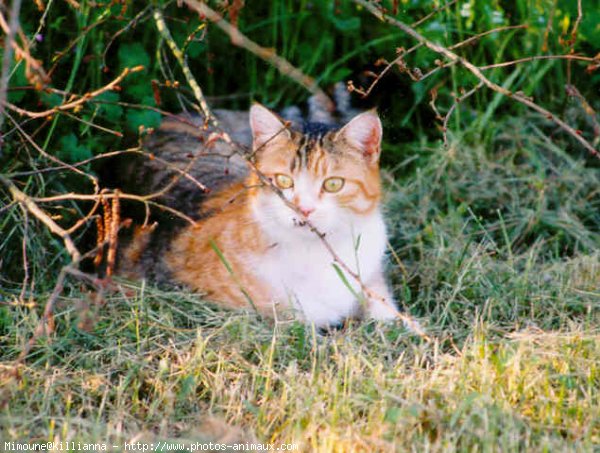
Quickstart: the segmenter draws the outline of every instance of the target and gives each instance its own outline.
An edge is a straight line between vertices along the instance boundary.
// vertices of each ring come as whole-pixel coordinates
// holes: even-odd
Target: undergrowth
[[[250,313],[222,311],[204,302],[201,295],[117,279],[105,292],[92,291],[85,281],[69,276],[54,309],[52,334],[37,336],[33,346],[16,369],[14,365],[33,337],[62,266],[70,260],[63,243],[0,188],[0,449],[9,441],[103,442],[123,448],[123,442],[252,442],[297,443],[302,451],[597,451],[600,440],[600,174],[598,161],[557,130],[555,124],[488,90],[480,90],[457,106],[448,124],[448,148],[441,143],[441,124],[431,108],[434,91],[443,114],[476,80],[454,65],[418,83],[395,66],[367,100],[353,99],[359,107],[378,106],[385,125],[383,159],[389,241],[389,274],[399,306],[420,320],[432,341],[426,342],[397,325],[353,322],[343,329],[323,334],[297,322],[269,322]],[[22,118],[5,121],[0,171],[31,197],[91,191],[89,179],[53,166],[47,155],[73,163],[136,143],[140,129],[158,126],[163,114],[192,108],[189,89],[154,27],[150,8],[159,7],[212,106],[245,109],[252,98],[276,108],[305,102],[305,90],[245,50],[233,46],[228,37],[174,2],[160,1],[148,6],[130,2],[31,2],[23,5],[21,24],[44,68],[54,70],[52,91],[34,90],[21,63],[14,62],[7,101],[35,111],[62,103],[70,93],[82,94],[100,88],[126,67],[145,65],[145,70],[75,111],[33,121]],[[240,12],[238,28],[260,44],[273,48],[324,87],[349,79],[366,88],[380,56],[391,62],[400,47],[407,49],[415,43],[398,30],[386,27],[350,2],[277,1],[245,6]],[[419,29],[431,40],[448,46],[498,26],[528,24],[527,28],[488,34],[460,52],[477,66],[542,54],[568,54],[578,1],[522,0],[514,2],[458,2],[438,12]],[[597,147],[593,116],[564,88],[572,82],[597,112],[599,75],[580,62],[541,60],[487,71],[488,77],[515,92],[520,91],[563,117]],[[585,3],[574,52],[591,56],[598,54],[600,9],[597,0]],[[43,204],[43,210],[64,227],[83,217],[89,205],[71,201]],[[396,17],[410,24],[432,11],[429,2],[401,2]],[[435,68],[436,55],[421,47],[406,61],[412,68]],[[84,249],[93,242],[95,223],[90,222],[78,229],[73,240]],[[80,166],[90,176],[117,170],[100,162]],[[227,2],[209,2],[231,19]],[[42,3],[48,7],[47,16],[34,9]]]
[[[455,139],[449,150],[435,145],[422,151],[428,161],[412,176],[402,177],[403,166],[390,170],[386,205],[391,234],[390,271],[399,304],[423,321],[434,342],[428,343],[410,335],[399,325],[353,324],[325,336],[300,323],[266,322],[249,313],[219,311],[203,302],[201,296],[119,281],[118,291],[99,296],[70,283],[55,310],[56,332],[33,348],[18,380],[8,380],[2,392],[1,439],[119,442],[253,442],[297,443],[303,451],[592,451],[600,441],[600,296],[599,211],[598,172],[552,148],[547,141],[523,129],[524,136],[498,137],[502,149],[493,151]],[[7,359],[16,358],[39,320],[35,306],[0,306],[1,345]],[[48,296],[42,291],[33,294],[32,305]]]

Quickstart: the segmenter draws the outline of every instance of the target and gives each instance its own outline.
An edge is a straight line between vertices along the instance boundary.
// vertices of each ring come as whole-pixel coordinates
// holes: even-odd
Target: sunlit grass
[[[296,443],[305,451],[591,451],[600,441],[600,256],[598,252],[598,191],[592,183],[598,172],[523,137],[524,147],[506,143],[507,151],[493,157],[484,149],[457,142],[448,150],[435,147],[415,175],[388,182],[387,213],[395,256],[390,256],[390,273],[400,305],[418,317],[434,340],[428,344],[397,325],[354,324],[325,336],[299,323],[271,323],[244,312],[223,312],[205,304],[199,296],[180,291],[165,291],[149,285],[119,282],[119,289],[99,300],[69,284],[55,311],[56,334],[38,342],[15,379],[3,378],[1,421],[3,440],[123,441],[250,441]],[[3,353],[6,371],[36,327],[39,311],[30,307],[2,306],[0,312]],[[49,292],[34,292],[30,300],[42,305]]]
[[[196,297],[124,285],[125,293],[108,298],[104,307],[95,307],[94,323],[88,332],[76,328],[83,315],[70,309],[77,299],[64,299],[56,317],[61,328],[50,342],[42,342],[16,380],[3,383],[2,440],[129,441],[134,438],[147,440],[217,440],[211,424],[219,420],[223,435],[240,441],[297,442],[306,451],[388,451],[392,448],[420,451],[428,446],[435,450],[480,448],[491,451],[517,451],[527,448],[590,449],[600,436],[600,348],[597,311],[579,319],[566,317],[553,329],[542,330],[528,317],[503,328],[481,318],[461,332],[464,338],[454,343],[449,331],[435,325],[435,318],[428,325],[437,339],[431,344],[423,343],[396,326],[356,325],[324,337],[299,324],[267,324],[245,314],[213,312]],[[598,279],[597,261],[581,259],[560,266],[566,278],[560,288],[569,293],[560,302],[597,304],[600,294],[582,290]],[[24,337],[15,338],[18,325],[5,331],[4,341],[24,342]],[[537,316],[539,324],[554,315],[551,310]],[[497,302],[510,305],[515,302],[501,299]]]

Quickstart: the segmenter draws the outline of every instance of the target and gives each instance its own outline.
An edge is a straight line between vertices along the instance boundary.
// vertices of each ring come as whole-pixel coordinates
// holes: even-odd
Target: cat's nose
[[[313,211],[314,213],[315,208],[313,207],[311,208],[299,206],[298,208],[299,210],[303,215],[303,216],[308,218]]]

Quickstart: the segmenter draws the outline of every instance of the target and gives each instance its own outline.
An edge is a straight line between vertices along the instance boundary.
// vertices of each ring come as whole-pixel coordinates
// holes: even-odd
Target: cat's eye
[[[333,177],[326,179],[323,183],[323,189],[327,192],[333,193],[338,192],[343,188],[345,181],[343,178],[337,177]]]
[[[282,174],[277,174],[275,177],[275,182],[277,186],[281,189],[287,189],[292,188],[294,184],[293,179],[289,176]]]

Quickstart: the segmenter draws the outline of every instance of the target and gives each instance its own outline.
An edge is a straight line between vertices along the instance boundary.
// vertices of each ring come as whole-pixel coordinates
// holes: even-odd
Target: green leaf
[[[59,158],[68,162],[80,162],[93,156],[89,148],[80,144],[78,139],[72,132],[60,138],[60,148],[57,153]]]
[[[66,15],[63,15],[59,16],[54,20],[50,22],[49,28],[52,30],[59,31],[59,32],[64,31],[64,26],[63,22],[67,20],[67,16]]]
[[[152,98],[150,105],[155,105],[152,94],[153,94],[152,90],[151,81],[149,77],[142,75],[137,78],[130,78],[123,83],[124,88],[124,92],[128,96],[132,98],[137,102],[141,102],[142,99],[148,98]]]
[[[98,115],[105,118],[115,122],[121,119],[124,110],[120,105],[112,104],[98,103]],[[120,101],[120,94],[113,92],[104,92],[95,99],[102,101],[115,103]]]
[[[344,19],[336,16],[331,16],[330,18],[336,29],[343,32],[348,32],[355,31],[359,30],[361,25],[361,21],[359,17],[352,17]]]
[[[132,130],[137,131],[141,125],[147,128],[154,128],[159,126],[161,121],[161,114],[153,110],[141,109],[127,109],[126,120],[127,127]],[[147,106],[155,106],[154,98],[151,96],[147,96],[142,99],[141,104]]]
[[[200,56],[204,51],[206,46],[202,44],[204,43],[197,42],[193,42],[188,45],[186,52],[186,55],[191,58],[196,58]]]
[[[587,41],[591,44],[596,43],[600,41],[600,26],[597,24],[600,24],[600,10],[595,10],[591,9],[590,11],[586,11],[582,20],[580,30],[580,35]]]
[[[159,126],[161,119],[161,115],[157,112],[150,110],[128,109],[126,115],[126,124],[129,129],[136,131],[138,130],[140,126],[144,126],[146,128],[154,128]]]
[[[356,298],[360,300],[361,296],[357,293],[349,282],[346,276],[342,270],[338,265],[337,263],[332,263],[332,265],[338,276],[342,282]]]
[[[340,67],[342,68],[337,68],[329,78],[332,82],[343,81],[345,81],[353,72],[350,68],[346,67]]]
[[[28,86],[29,82],[25,76],[25,64],[21,63],[16,70],[10,80],[10,87],[21,87]],[[26,90],[20,90],[18,91],[8,91],[7,96],[8,102],[13,103],[17,103],[21,101],[26,94]]]
[[[48,107],[55,107],[61,104],[62,104],[63,101],[61,96],[55,93],[50,93],[42,92],[40,95],[41,100],[44,105]]]
[[[397,407],[390,407],[386,412],[384,416],[384,420],[389,423],[396,424],[401,418],[403,414],[403,412],[401,408]]]
[[[124,44],[119,47],[118,54],[118,59],[121,71],[122,70],[128,67],[133,67],[141,65],[148,69],[150,62],[150,57],[142,45],[142,44],[136,42],[131,44]]]

